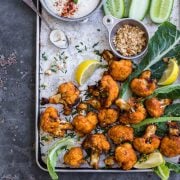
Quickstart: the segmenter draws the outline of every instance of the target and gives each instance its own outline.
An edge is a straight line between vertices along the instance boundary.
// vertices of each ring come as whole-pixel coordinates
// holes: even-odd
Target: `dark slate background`
[[[35,152],[34,145],[35,137],[34,133],[35,119],[34,120],[35,112],[35,60],[36,26],[36,15],[20,0],[0,0],[0,180],[43,180],[50,179],[48,173],[44,172],[36,165],[35,158]],[[59,175],[61,180],[78,180],[83,179],[90,180],[99,179],[116,180],[120,179],[124,180],[133,179],[139,180],[150,179],[154,180],[159,179],[152,173],[86,173],[62,173]],[[180,179],[180,175],[171,174],[171,179],[176,180]],[[15,54],[16,58],[9,60],[13,53]]]

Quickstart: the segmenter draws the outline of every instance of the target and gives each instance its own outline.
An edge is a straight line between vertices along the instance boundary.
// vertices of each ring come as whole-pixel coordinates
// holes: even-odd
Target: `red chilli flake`
[[[61,14],[61,16],[65,17],[69,17],[73,15],[75,15],[73,14],[77,11],[77,7],[73,0],[71,0],[67,1],[67,3],[65,5]]]

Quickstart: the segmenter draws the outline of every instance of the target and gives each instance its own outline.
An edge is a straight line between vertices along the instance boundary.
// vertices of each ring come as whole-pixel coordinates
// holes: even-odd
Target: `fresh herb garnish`
[[[46,53],[44,53],[46,52],[42,53],[42,56],[43,60],[47,61],[48,59]]]
[[[99,50],[95,50],[93,51],[94,53],[95,54],[99,56],[101,56],[101,54]]]
[[[42,136],[41,139],[41,141],[49,141],[49,137],[47,136]]]
[[[97,43],[93,44],[92,48],[95,48],[99,43],[98,41]]]
[[[73,138],[77,135],[74,133],[68,133],[68,135],[67,133],[65,137],[69,137]]]
[[[87,46],[83,44],[85,43],[81,42],[80,43],[80,44],[75,46],[75,47],[78,52],[78,53],[82,53],[83,51],[87,51]]]
[[[42,84],[40,85],[41,89],[46,90],[44,89],[48,86],[46,84]]]
[[[76,5],[78,2],[78,0],[73,0],[73,1]]]

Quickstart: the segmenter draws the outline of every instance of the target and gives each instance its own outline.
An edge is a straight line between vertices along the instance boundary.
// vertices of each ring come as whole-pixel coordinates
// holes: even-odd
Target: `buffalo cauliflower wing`
[[[179,126],[176,122],[173,122],[169,123],[169,135],[164,137],[161,142],[160,146],[160,150],[163,155],[167,157],[174,157],[180,155],[180,138],[179,134],[180,136]]]
[[[73,106],[74,105],[78,102],[79,98],[80,92],[75,85],[71,82],[67,82],[65,83],[64,83],[59,86],[57,94],[50,97],[49,99],[49,103],[55,104],[59,104],[59,103],[64,105],[64,113],[65,115],[69,115],[71,112],[71,110]]]
[[[96,113],[92,112],[90,112],[86,115],[79,115],[75,116],[72,122],[72,124],[75,130],[80,136],[84,136],[85,134],[89,134],[91,131],[95,129],[98,122],[97,116]]]
[[[160,139],[155,134],[157,127],[154,125],[149,125],[146,129],[146,131],[144,135],[142,136],[144,137],[138,137],[134,139],[133,144],[134,148],[139,152],[145,154],[149,154],[153,152],[157,149],[159,148],[160,143]]]
[[[124,142],[128,141],[132,142],[133,140],[134,135],[133,134],[133,128],[121,125],[117,125],[112,127],[108,130],[108,137],[116,144],[120,144]]]
[[[79,166],[84,163],[83,152],[83,150],[79,147],[73,147],[65,153],[64,158],[64,162],[65,164],[75,168],[81,167]]]
[[[128,170],[132,168],[137,161],[137,157],[135,152],[131,144],[127,143],[123,143],[125,144],[119,145],[120,146],[116,147],[115,152],[115,157],[116,161],[120,167],[124,170]]]
[[[103,100],[102,104],[104,104],[104,108],[105,107],[107,108],[111,106],[113,102],[117,99],[119,92],[119,88],[117,82],[113,80],[111,76],[109,75],[104,75],[101,80],[100,83],[101,96],[101,100]]]
[[[126,124],[136,124],[142,121],[146,118],[147,114],[146,109],[145,109],[143,104],[139,102],[136,102],[138,101],[134,98],[131,98],[128,103],[124,104],[121,104],[121,109],[125,110],[125,112],[120,115],[119,119],[121,123]],[[120,100],[117,100],[116,103],[117,105],[117,107],[119,102],[117,102],[118,101]]]
[[[108,66],[109,66],[108,72],[112,77],[114,80],[121,81],[125,81],[129,76],[132,72],[133,66],[132,67],[132,62],[129,60],[123,60],[125,59],[120,60],[113,55],[111,51],[108,50],[104,50],[102,54],[102,57],[108,62]]]
[[[152,118],[153,117],[159,117],[163,115],[164,113],[164,111],[167,105],[168,105],[172,102],[171,101],[170,99],[165,99],[159,100],[156,98],[152,98],[145,101],[145,103],[146,109]]]
[[[101,127],[105,127],[115,122],[116,122],[116,121],[118,118],[118,114],[117,110],[110,108],[108,109],[103,109],[99,110],[98,115],[99,124]]]
[[[88,136],[87,136],[82,145],[84,149],[91,149],[91,160],[90,164],[93,168],[97,169],[98,168],[99,158],[101,153],[104,152],[108,152],[110,148],[110,144],[107,139],[103,134],[92,134]]]
[[[132,92],[138,96],[142,97],[146,97],[150,95],[155,91],[156,87],[156,81],[151,79],[150,80],[151,75],[151,71],[147,70],[145,71],[141,74],[139,78],[135,78],[132,80],[130,85]]]
[[[47,107],[49,108],[45,108],[47,109],[42,113],[40,121],[40,126],[42,129],[42,130],[51,134],[54,136],[60,136],[60,137],[64,136],[64,135],[67,129],[68,130],[72,130],[73,128],[71,124],[67,122],[65,123],[60,121],[58,114],[57,108],[56,110],[54,107]]]

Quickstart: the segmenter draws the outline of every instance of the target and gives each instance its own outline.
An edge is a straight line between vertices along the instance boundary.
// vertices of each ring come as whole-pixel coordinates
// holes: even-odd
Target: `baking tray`
[[[35,117],[35,136],[36,160],[37,164],[42,170],[47,171],[47,168],[45,163],[43,162],[41,149],[40,144],[41,143],[40,138],[39,117],[40,119],[40,92],[41,94],[40,86],[41,65],[40,67],[41,60],[40,53],[41,48],[45,45],[41,42],[42,35],[43,33],[44,27],[42,29],[43,23],[37,15],[36,20],[37,18],[36,29],[36,99],[35,110],[36,108]],[[118,168],[102,169],[97,170],[90,168],[85,167],[83,168],[73,168],[75,169],[64,167],[56,167],[56,172],[112,172],[116,173],[139,172],[149,172],[153,171],[150,169],[146,169],[140,170],[134,169],[127,171],[122,170]],[[177,2],[178,6],[178,13],[176,12],[172,15],[178,17],[174,19],[174,23],[179,27],[180,20],[178,15],[176,14],[179,14],[179,5]],[[150,30],[150,36],[157,28],[158,27],[149,22],[145,20],[145,24],[152,27]],[[109,48],[109,46],[104,45],[109,43],[105,42],[102,42],[102,49]],[[38,0],[37,1],[37,8],[42,12],[42,8]],[[53,18],[46,14],[44,10],[43,13],[45,13],[45,16],[48,16],[49,20],[51,23]],[[94,18],[90,18],[90,23],[92,23],[93,19]],[[67,24],[69,30],[70,27],[71,29],[71,25]],[[106,29],[104,26],[104,31],[106,31]],[[85,28],[84,24],[81,25]],[[63,22],[57,21],[59,22],[59,24]],[[176,10],[177,12],[177,8],[176,6]],[[47,36],[47,34],[43,34],[45,35]],[[96,15],[97,14],[93,15],[96,16]],[[58,22],[54,23],[57,24],[57,23]],[[176,157],[175,160],[176,162]]]

